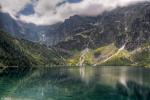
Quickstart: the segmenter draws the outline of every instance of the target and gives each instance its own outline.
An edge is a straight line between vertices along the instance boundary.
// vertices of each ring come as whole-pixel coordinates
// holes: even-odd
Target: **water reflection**
[[[92,81],[94,78],[95,73],[93,69],[94,68],[88,67],[79,67],[81,68],[77,68],[69,69],[69,73],[75,77],[80,79],[80,80],[88,85],[91,81],[92,83]]]
[[[132,81],[128,81],[127,80],[126,85],[122,84],[123,83],[118,83],[116,86],[117,89],[119,94],[123,96],[128,97],[128,99],[133,98],[136,100],[150,100],[150,88],[146,87],[145,87],[142,85],[135,83],[137,82]]]
[[[16,77],[12,78],[6,77],[1,77],[0,82],[0,94],[1,100],[148,100],[150,97],[150,69],[139,68],[121,67],[93,67],[95,68],[89,67],[82,67],[80,68],[41,68],[24,77],[20,78]]]

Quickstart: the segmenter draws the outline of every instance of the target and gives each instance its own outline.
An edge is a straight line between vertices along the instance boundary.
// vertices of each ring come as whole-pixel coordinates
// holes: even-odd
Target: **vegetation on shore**
[[[46,47],[45,45],[41,45],[37,43],[30,42],[25,40],[11,37],[10,35],[3,31],[0,31],[0,66],[12,66],[27,67],[41,65],[45,65],[43,66],[50,65],[59,65],[63,63],[61,58],[54,49]]]
[[[129,51],[124,49],[117,53],[117,51],[120,49],[118,48],[113,44],[111,44],[106,46],[105,46],[97,48],[98,49],[90,49],[87,53],[84,58],[84,64],[82,65],[95,65],[93,66],[97,65],[112,66],[137,66],[150,67],[150,53],[149,49],[150,51],[149,45],[146,45],[133,51]],[[77,65],[79,61],[80,63],[81,52],[77,52],[79,53],[74,54],[72,57],[68,58],[67,63],[69,65]]]

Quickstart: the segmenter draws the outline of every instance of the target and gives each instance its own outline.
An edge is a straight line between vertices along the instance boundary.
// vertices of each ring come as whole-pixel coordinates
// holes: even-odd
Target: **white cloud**
[[[20,20],[27,22],[29,22],[37,24],[53,24],[60,21],[64,21],[65,19],[71,17],[69,16],[78,15],[83,15],[94,16],[100,14],[104,11],[106,10],[110,10],[115,8],[119,6],[124,6],[137,2],[146,1],[150,1],[148,0],[83,0],[79,3],[65,3],[59,7],[58,4],[65,0],[40,0],[35,3],[37,4],[33,4],[35,12],[34,14],[28,16],[22,15],[20,16]],[[10,13],[14,15],[24,7],[27,3],[32,2],[29,0],[0,0],[0,4],[2,5],[3,10]]]
[[[5,12],[6,12],[10,13],[15,14],[21,9],[28,3],[31,1],[29,0],[0,0],[0,5],[2,6],[2,10]]]

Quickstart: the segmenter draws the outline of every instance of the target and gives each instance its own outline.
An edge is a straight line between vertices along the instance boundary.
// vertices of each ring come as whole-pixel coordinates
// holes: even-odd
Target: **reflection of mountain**
[[[148,92],[149,94],[150,90],[148,87],[150,82],[149,77],[147,80],[146,77],[150,75],[150,73],[144,73],[148,70],[146,69],[142,69],[144,70],[139,73],[140,69],[133,68],[127,67],[122,68],[118,67],[118,68],[114,67],[108,68],[110,67],[99,67],[95,68],[87,67],[83,67],[81,68],[40,68],[36,70],[32,71],[34,72],[22,78],[17,78],[12,76],[7,79],[0,78],[0,95],[1,97],[5,97],[10,96],[11,98],[16,100],[18,98],[22,99],[41,100],[50,100],[48,99],[57,100],[61,100],[64,98],[68,100],[150,100],[148,99],[144,99],[149,97]],[[126,80],[126,85],[119,83],[118,82],[122,73],[121,72],[122,69],[125,69],[124,73],[126,73],[126,77],[131,78],[131,81]],[[141,77],[143,77],[143,83],[148,83],[148,86],[144,85],[145,84],[139,85],[138,81],[136,82],[133,80],[139,80],[139,76],[140,74],[141,73]]]
[[[122,95],[123,96],[125,96],[129,98],[133,98],[133,100],[149,100],[150,96],[150,88],[148,88],[136,83],[137,82],[132,81],[128,81],[127,80],[126,85],[119,83],[118,83],[116,87],[117,87],[118,93]]]

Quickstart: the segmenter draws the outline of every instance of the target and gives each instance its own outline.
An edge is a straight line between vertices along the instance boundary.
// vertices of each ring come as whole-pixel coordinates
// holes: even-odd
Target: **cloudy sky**
[[[127,5],[139,2],[146,1],[150,1],[150,0],[0,0],[1,9],[3,12],[7,12],[14,18],[30,23],[32,23],[40,25],[48,25],[53,24],[58,22],[63,21],[71,16],[75,15],[94,16],[101,14],[102,12],[107,10],[111,10],[119,6],[127,6]]]

